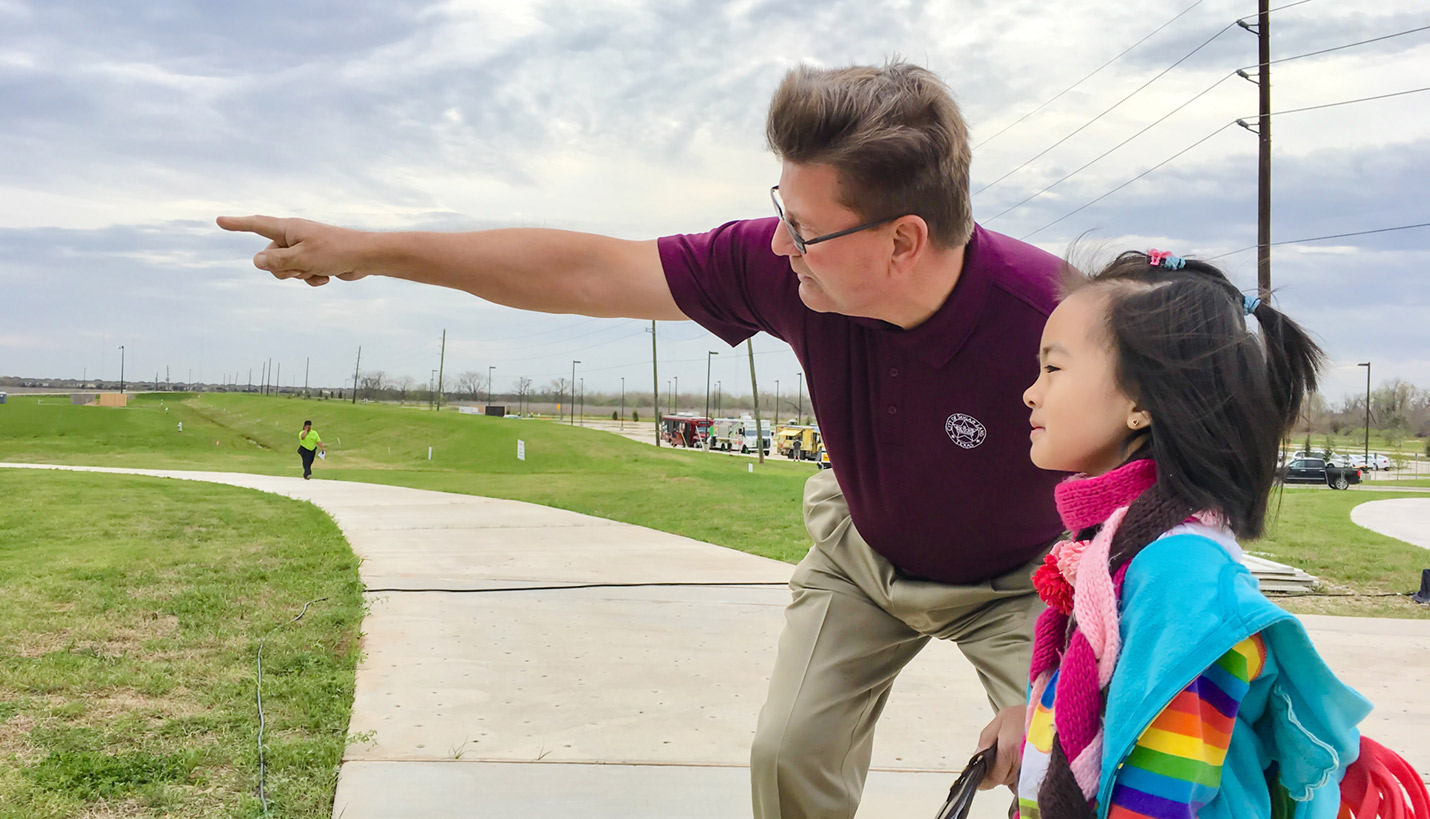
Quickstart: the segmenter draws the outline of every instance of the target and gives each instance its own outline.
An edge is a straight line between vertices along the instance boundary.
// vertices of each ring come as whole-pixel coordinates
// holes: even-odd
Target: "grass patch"
[[[1363,503],[1396,498],[1426,498],[1424,494],[1338,492],[1320,488],[1286,489],[1276,510],[1277,498],[1272,499],[1272,521],[1266,537],[1242,545],[1247,551],[1302,569],[1323,579],[1328,593],[1352,593],[1368,595],[1418,590],[1421,570],[1430,566],[1430,551],[1371,531],[1350,522],[1351,509]],[[1430,619],[1430,608],[1415,604],[1405,597],[1277,597],[1276,601],[1293,612],[1304,613]]]
[[[256,794],[257,774],[254,654],[264,633],[293,617],[307,600],[327,596],[298,623],[280,629],[265,645],[264,691],[271,816],[328,817],[349,721],[362,606],[356,559],[330,517],[308,504],[238,488],[144,477],[0,470],[0,532],[0,588],[6,589],[0,620],[0,817],[142,816],[255,817],[262,815]]]
[[[662,530],[790,562],[800,559],[809,546],[798,511],[803,484],[813,467],[776,458],[748,473],[750,459],[648,446],[608,433],[544,421],[499,419],[394,406],[232,394],[146,394],[125,410],[17,402],[0,407],[0,460],[252,472],[296,476],[301,474],[295,439],[303,419],[312,418],[328,446],[329,458],[316,466],[316,477],[406,486],[532,502]],[[1246,547],[1315,574],[1340,589],[1370,593],[1418,588],[1419,569],[1430,563],[1424,550],[1364,530],[1350,522],[1349,510],[1360,503],[1397,496],[1389,493],[1338,493],[1312,488],[1288,490],[1270,536]],[[1411,603],[1379,598],[1319,598],[1317,605],[1337,613],[1423,618],[1427,611]],[[515,459],[517,438],[526,441],[527,461]],[[1304,611],[1305,599],[1287,605]]]

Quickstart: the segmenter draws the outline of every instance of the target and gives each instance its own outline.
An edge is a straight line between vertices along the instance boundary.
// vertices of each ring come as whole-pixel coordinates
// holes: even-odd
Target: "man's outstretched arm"
[[[255,233],[270,240],[269,246],[255,256],[253,264],[281,279],[296,278],[316,287],[336,278],[351,281],[370,275],[381,275],[462,290],[492,302],[532,311],[665,320],[685,320],[666,283],[655,241],[625,241],[597,235],[545,229],[508,229],[461,233],[404,232],[386,233],[347,229],[300,219],[251,216],[218,218],[218,225],[226,230]]]

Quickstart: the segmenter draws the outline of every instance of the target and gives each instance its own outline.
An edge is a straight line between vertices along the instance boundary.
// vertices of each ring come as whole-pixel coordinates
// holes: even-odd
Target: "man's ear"
[[[927,224],[920,216],[910,214],[899,218],[892,225],[891,231],[892,245],[890,260],[891,272],[897,275],[904,274],[913,269],[920,259],[927,251],[929,243],[929,232]]]

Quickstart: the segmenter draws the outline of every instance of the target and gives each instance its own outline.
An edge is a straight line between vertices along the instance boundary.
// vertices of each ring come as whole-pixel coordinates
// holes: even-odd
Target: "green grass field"
[[[280,628],[264,646],[267,789],[274,817],[330,816],[338,762],[346,745],[363,603],[355,556],[330,517],[309,504],[230,486],[131,476],[0,470],[0,588],[5,589],[0,624],[0,815],[8,819],[89,816],[256,817],[262,815],[257,789],[255,652],[263,635],[296,616],[307,601],[323,597],[301,621]]]
[[[257,817],[255,719],[252,698],[256,641],[315,597],[328,597],[301,622],[279,630],[265,649],[265,701],[269,721],[268,784],[275,816],[327,816],[350,713],[361,603],[356,559],[330,519],[311,505],[237,488],[127,476],[0,470],[0,488],[9,502],[0,511],[0,583],[10,604],[0,609],[0,760],[0,817],[135,816]],[[317,477],[399,485],[530,501],[655,528],[792,562],[808,549],[799,514],[799,493],[812,467],[776,459],[748,471],[749,459],[651,447],[612,434],[542,421],[496,419],[397,407],[253,396],[142,395],[126,409],[74,407],[58,398],[19,399],[0,407],[0,460],[300,475],[295,437],[303,419],[312,418],[330,448]],[[1358,503],[1412,495],[1296,488],[1282,494],[1269,535],[1245,548],[1320,575],[1333,595],[1278,599],[1293,612],[1427,618],[1429,610],[1385,593],[1413,590],[1430,553],[1354,526],[1348,516]],[[527,460],[516,460],[517,438],[526,441]]]
[[[47,397],[44,404],[22,398],[0,407],[0,461],[231,471],[300,476],[296,437],[303,420],[312,418],[328,449],[328,459],[315,467],[315,475],[325,479],[364,481],[528,501],[655,528],[788,561],[796,560],[808,550],[797,503],[812,466],[774,459],[748,473],[750,459],[652,447],[610,434],[546,421],[501,419],[395,406],[240,395],[145,394],[123,409],[69,406],[61,397]],[[516,460],[518,437],[526,441],[526,461]],[[427,446],[434,447],[433,460],[427,461]]]
[[[538,420],[499,419],[386,405],[233,394],[144,394],[125,409],[72,407],[56,396],[36,401],[22,397],[0,408],[0,460],[300,475],[295,438],[303,420],[312,418],[328,446],[329,458],[315,468],[320,478],[372,482],[528,501],[641,525],[794,563],[809,548],[798,510],[802,486],[812,467],[775,458],[749,472],[750,459],[648,446],[612,434]],[[1288,489],[1268,537],[1245,547],[1316,574],[1340,590],[1377,594],[1418,588],[1419,568],[1430,565],[1427,551],[1364,530],[1349,521],[1349,510],[1358,503],[1400,497],[1390,493],[1336,493],[1316,488]],[[1406,601],[1389,598],[1318,598],[1315,610],[1341,613],[1427,617],[1430,611]],[[526,441],[527,460],[516,460],[516,439]],[[1306,600],[1287,604],[1302,611]],[[1368,574],[1369,564],[1385,570]]]

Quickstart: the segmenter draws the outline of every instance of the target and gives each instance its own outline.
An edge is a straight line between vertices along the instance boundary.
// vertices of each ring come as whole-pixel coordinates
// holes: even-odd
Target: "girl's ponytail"
[[[1324,360],[1324,353],[1302,328],[1282,313],[1258,298],[1252,305],[1252,313],[1260,324],[1272,395],[1284,424],[1283,435],[1294,426],[1299,416],[1305,397],[1316,389],[1318,371]]]

